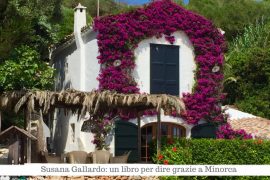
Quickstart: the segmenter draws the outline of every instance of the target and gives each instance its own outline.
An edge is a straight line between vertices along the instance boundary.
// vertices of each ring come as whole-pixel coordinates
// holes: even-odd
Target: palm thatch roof
[[[95,114],[101,111],[106,112],[110,109],[117,109],[121,108],[126,109],[131,109],[139,111],[143,111],[149,109],[156,109],[158,112],[161,108],[166,112],[176,111],[179,115],[183,111],[185,111],[185,107],[183,101],[178,97],[169,95],[161,94],[123,94],[114,92],[106,91],[100,92],[96,91],[88,92],[84,92],[72,90],[67,90],[59,92],[47,91],[21,91],[5,92],[0,95],[0,108],[2,111],[7,110],[14,110],[16,113],[20,111],[25,109],[29,112],[33,112],[36,110],[41,109],[45,114],[51,111],[55,108],[64,108],[80,115],[84,115],[88,112],[91,114]]]

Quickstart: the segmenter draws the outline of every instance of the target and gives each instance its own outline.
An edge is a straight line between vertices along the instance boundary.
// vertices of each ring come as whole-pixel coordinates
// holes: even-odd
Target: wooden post
[[[31,133],[31,111],[30,113],[27,109],[26,111],[26,116],[25,114],[26,120],[25,118],[26,123],[27,131],[30,135]],[[27,138],[27,157],[26,157],[27,159],[27,163],[31,163],[31,139],[29,138]]]
[[[99,14],[100,4],[99,0],[97,0],[97,17],[99,17]]]
[[[160,110],[158,110],[157,117],[157,153],[159,156],[161,149],[161,121]]]
[[[19,145],[20,143],[19,136],[17,133],[15,137],[16,140],[14,148],[14,163],[15,165],[19,164],[19,156],[20,158],[19,153],[20,153],[19,150]]]
[[[21,138],[21,164],[27,163],[27,139],[29,138]],[[28,117],[27,116],[27,111],[25,108],[24,113],[24,128],[27,132],[27,125],[28,125],[27,121]]]
[[[140,116],[137,111],[137,117],[138,131],[138,162],[142,161],[141,160],[141,127],[140,129],[141,125],[141,121]]]
[[[14,134],[12,134],[9,139],[9,146],[8,150],[9,148],[8,155],[8,164],[13,164],[14,160],[14,148],[15,144],[14,146],[15,137],[14,139]]]
[[[17,134],[12,134],[9,140],[9,147],[8,162],[10,164],[15,164],[15,165],[19,163],[19,135]]]

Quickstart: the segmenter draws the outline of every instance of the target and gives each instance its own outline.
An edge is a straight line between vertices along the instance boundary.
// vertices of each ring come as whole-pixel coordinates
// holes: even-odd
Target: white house
[[[132,73],[133,78],[137,83],[141,93],[154,93],[159,88],[158,82],[155,85],[154,76],[158,76],[163,73],[164,78],[171,78],[172,84],[165,87],[165,93],[177,95],[181,98],[183,93],[192,93],[195,82],[195,73],[196,68],[194,48],[189,38],[185,32],[180,30],[177,30],[171,34],[175,39],[174,43],[172,44],[166,40],[166,34],[158,38],[154,36],[143,40],[139,42],[138,47],[134,50],[136,67]],[[55,90],[60,91],[66,89],[74,89],[82,91],[89,91],[100,88],[98,78],[102,65],[98,63],[99,49],[97,35],[99,34],[93,30],[91,26],[86,27],[86,8],[79,4],[74,10],[74,33],[67,39],[53,50],[51,57],[53,66],[56,70]],[[61,108],[55,113],[54,117],[51,121],[52,133],[51,131],[52,148],[58,154],[75,150],[84,150],[88,152],[94,151],[95,147],[92,143],[93,138],[93,134],[80,131],[81,127],[86,117],[78,120],[77,116],[65,113]],[[187,123],[183,118],[164,115],[161,115],[162,127],[162,136],[173,137],[191,137],[191,130],[194,125]],[[156,117],[148,116],[141,117],[142,145],[141,150],[142,160],[148,160],[149,156],[149,140],[156,137]],[[116,154],[118,144],[113,133],[110,139],[110,149],[112,153]],[[159,66],[155,65],[157,59],[167,65]],[[130,118],[129,122],[137,126],[137,121]],[[165,63],[169,57],[170,63]],[[126,142],[131,142],[127,138]]]

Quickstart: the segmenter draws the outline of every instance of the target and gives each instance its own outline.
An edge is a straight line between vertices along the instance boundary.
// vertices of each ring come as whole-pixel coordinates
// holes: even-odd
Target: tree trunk
[[[98,18],[100,13],[99,12],[100,8],[100,4],[99,0],[97,0],[97,16]]]

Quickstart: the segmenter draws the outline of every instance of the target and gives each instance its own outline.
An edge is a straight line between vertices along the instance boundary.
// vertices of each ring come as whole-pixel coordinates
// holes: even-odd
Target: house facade
[[[205,77],[209,74],[219,73],[219,68],[222,68],[222,63],[218,64],[218,60],[213,60],[208,62],[210,69],[206,69],[203,64],[198,63],[198,58],[204,55],[197,56],[198,50],[198,46],[194,46],[196,39],[194,39],[196,35],[190,37],[191,32],[178,28],[163,32],[159,31],[155,36],[145,30],[146,35],[139,39],[135,48],[132,48],[133,55],[131,55],[134,63],[129,66],[135,67],[127,71],[132,79],[135,83],[139,93],[159,94],[162,93],[178,96],[181,98],[187,94],[196,94],[195,85],[199,93],[199,88],[204,82],[199,82],[198,68],[204,68],[204,71],[210,71]],[[129,62],[125,58],[117,57],[113,51],[105,52],[103,42],[105,36],[100,36],[104,29],[99,28],[102,21],[106,22],[106,17],[95,23],[96,27],[86,27],[86,19],[85,8],[79,4],[74,10],[74,33],[67,39],[53,50],[51,57],[53,66],[56,70],[55,90],[59,91],[67,89],[75,89],[81,91],[90,91],[98,89],[107,89],[116,87],[122,83],[115,82],[115,86],[109,84],[113,79],[115,75],[104,75],[111,66],[112,71],[122,72],[121,67],[125,68]],[[52,144],[50,148],[59,154],[75,150],[83,150],[89,152],[94,151],[95,146],[92,142],[94,137],[92,133],[81,131],[82,123],[90,117],[79,117],[66,113],[62,109],[58,109],[51,120],[51,140]],[[168,115],[163,114],[161,116],[162,125],[160,134],[164,137],[191,137],[191,130],[195,124],[200,124],[206,122],[206,119],[198,117],[204,114],[198,115],[196,123],[190,123],[184,117]],[[141,152],[142,160],[146,161],[149,160],[149,144],[152,139],[156,138],[156,116],[145,115],[141,117],[141,137],[142,145],[141,149],[136,149]],[[151,3],[146,9],[142,17],[151,17],[146,13],[158,11],[163,5],[169,6],[169,10],[178,13],[180,21],[180,14],[188,13],[182,17],[186,17],[185,22],[191,26],[193,21],[192,16],[198,18],[195,22],[194,27],[203,22],[209,22],[198,15],[194,15],[168,0]],[[136,137],[131,135],[126,136],[115,130],[108,138],[109,147],[113,154],[117,154],[122,143],[136,141]],[[137,127],[137,119],[130,119],[118,127]],[[158,23],[166,25],[172,19],[168,18],[158,17]],[[104,62],[104,56],[111,56],[113,62]],[[125,17],[127,21],[134,18],[127,13]],[[222,37],[221,33],[216,28],[213,32]],[[205,27],[207,34],[207,26],[201,26],[202,34]],[[124,31],[128,32],[128,25],[125,24]],[[216,41],[211,39],[213,35],[209,35],[209,42]],[[217,57],[222,56],[222,51],[215,56]],[[200,31],[193,28],[189,31]],[[126,34],[119,28],[123,36]],[[190,112],[190,117],[196,113]],[[200,107],[193,107],[194,111]],[[111,26],[113,32],[114,22]],[[187,104],[188,108],[193,106]],[[110,49],[111,45],[106,48]],[[169,17],[176,17],[172,15]]]

